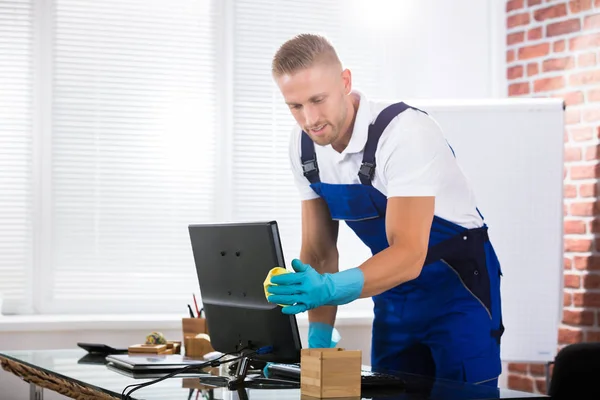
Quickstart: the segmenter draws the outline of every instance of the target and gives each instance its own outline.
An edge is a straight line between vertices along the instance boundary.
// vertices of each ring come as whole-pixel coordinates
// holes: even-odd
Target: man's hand
[[[364,282],[364,277],[361,269],[355,268],[331,274],[320,274],[308,264],[304,264],[298,259],[292,260],[292,266],[296,272],[287,274],[278,275],[271,278],[271,283],[266,290],[271,294],[268,298],[269,302],[284,305],[282,312],[286,314],[296,314],[325,305],[339,305],[348,303],[358,298],[361,294]]]

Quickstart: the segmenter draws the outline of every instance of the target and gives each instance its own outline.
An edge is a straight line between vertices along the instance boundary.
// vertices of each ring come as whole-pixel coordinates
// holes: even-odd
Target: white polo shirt
[[[375,155],[376,167],[372,183],[374,187],[387,197],[435,196],[435,215],[467,228],[475,228],[483,225],[483,221],[476,209],[476,200],[470,184],[449,147],[441,129],[433,118],[417,110],[408,109],[391,121],[380,138]],[[333,149],[331,145],[323,146],[314,144],[321,182],[333,184],[360,184],[358,172],[361,165],[368,134],[368,127],[383,109],[393,103],[369,101],[363,93],[353,91],[361,97],[351,138],[347,147],[340,153]],[[303,174],[301,162],[301,128],[296,124],[291,135],[289,150],[292,172],[302,200],[309,200],[319,197]]]

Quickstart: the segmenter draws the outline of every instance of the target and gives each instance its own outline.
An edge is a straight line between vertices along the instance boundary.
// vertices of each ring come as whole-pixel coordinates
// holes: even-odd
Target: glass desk
[[[30,384],[30,393],[31,399],[39,400],[43,399],[43,389],[52,390],[69,397],[109,400],[120,399],[123,389],[129,385],[151,381],[153,379],[136,379],[114,371],[108,368],[101,359],[90,361],[83,349],[66,349],[61,350],[11,351],[0,351],[0,360],[3,369],[20,377]],[[135,391],[132,395],[133,399],[162,400],[198,400],[212,399],[235,400],[255,399],[302,400],[314,398],[301,395],[300,389],[272,389],[248,388],[235,391],[230,391],[225,388],[210,388],[199,384],[199,378],[187,377],[174,377]],[[393,400],[434,399],[457,400],[493,399],[547,399],[547,396],[485,386],[465,384],[458,382],[436,380],[408,374],[397,374],[407,381],[407,389],[401,392],[364,394],[363,399]],[[226,365],[220,368],[222,372],[228,369]]]

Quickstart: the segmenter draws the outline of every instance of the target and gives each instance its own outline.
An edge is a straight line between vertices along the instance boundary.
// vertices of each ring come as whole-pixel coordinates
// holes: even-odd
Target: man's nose
[[[305,121],[307,126],[312,127],[318,122],[319,118],[318,109],[317,111],[316,107],[310,106],[305,106],[304,109],[304,113]]]

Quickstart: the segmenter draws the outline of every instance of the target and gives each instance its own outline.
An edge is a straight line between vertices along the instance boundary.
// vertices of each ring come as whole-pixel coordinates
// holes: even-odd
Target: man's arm
[[[427,254],[430,229],[434,214],[435,197],[431,196],[427,197],[393,197],[388,199],[386,215],[386,231],[389,247],[369,259],[359,266],[364,275],[364,284],[360,297],[369,297],[379,294],[400,284],[418,278]]]
[[[322,198],[313,199],[302,201],[301,209],[302,219],[302,242],[300,254],[300,259],[304,264],[309,264],[320,273],[333,273],[338,272],[338,256],[337,241],[339,225],[338,221],[332,220],[330,214],[327,204]],[[336,318],[337,306],[323,306],[308,311],[309,321],[313,323],[318,322],[324,323],[333,326]]]

